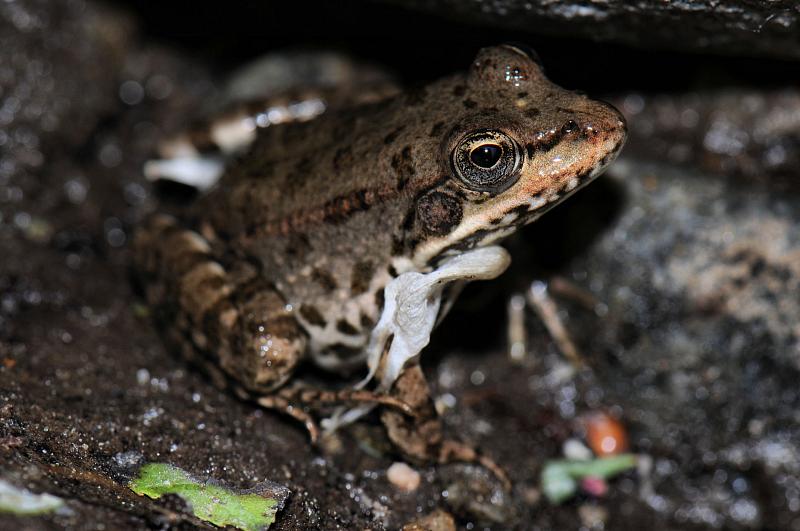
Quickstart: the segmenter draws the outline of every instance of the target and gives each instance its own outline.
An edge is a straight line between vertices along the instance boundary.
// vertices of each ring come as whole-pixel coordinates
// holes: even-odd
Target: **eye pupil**
[[[493,144],[482,144],[471,151],[470,155],[470,159],[476,166],[487,169],[492,168],[500,159],[502,155],[502,149],[500,146]]]
[[[503,192],[515,183],[519,177],[524,155],[515,140],[503,131],[488,129],[481,129],[465,135],[455,147],[451,155],[451,163],[454,174],[466,188],[474,191],[495,194]]]

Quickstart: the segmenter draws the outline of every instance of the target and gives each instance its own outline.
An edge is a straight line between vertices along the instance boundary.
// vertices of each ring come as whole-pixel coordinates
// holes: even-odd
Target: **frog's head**
[[[625,121],[618,111],[609,105],[558,87],[546,78],[533,52],[513,44],[482,49],[473,64],[465,82],[456,85],[453,93],[457,98],[452,127],[443,137],[438,158],[442,166],[439,171],[448,175],[418,198],[415,205],[418,230],[425,232],[416,249],[415,263],[428,263],[442,257],[494,242],[535,219],[599,175],[618,153],[626,137]]]

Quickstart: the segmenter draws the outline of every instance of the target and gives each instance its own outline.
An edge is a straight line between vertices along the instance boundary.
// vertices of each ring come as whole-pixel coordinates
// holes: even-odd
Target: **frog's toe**
[[[292,403],[281,395],[268,395],[257,398],[257,402],[260,406],[277,411],[292,417],[304,424],[312,444],[316,444],[320,436],[320,430],[317,423],[309,412],[305,411],[301,406]]]

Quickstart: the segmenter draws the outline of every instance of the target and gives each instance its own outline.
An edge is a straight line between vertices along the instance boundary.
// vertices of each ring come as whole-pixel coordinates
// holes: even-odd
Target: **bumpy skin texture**
[[[626,131],[620,114],[607,105],[550,84],[531,54],[513,45],[482,49],[467,75],[455,75],[419,89],[364,106],[326,113],[311,121],[270,127],[260,132],[249,151],[230,166],[216,187],[200,198],[181,221],[158,215],[140,230],[135,245],[137,264],[150,301],[188,355],[204,361],[213,374],[220,370],[251,394],[269,394],[285,383],[304,353],[323,367],[337,369],[363,361],[362,352],[383,305],[383,287],[394,277],[408,271],[429,271],[448,256],[494,242],[534,219],[596,176],[621,148]],[[475,186],[459,172],[453,153],[464,147],[465,138],[486,131],[508,141],[515,167],[496,186]]]

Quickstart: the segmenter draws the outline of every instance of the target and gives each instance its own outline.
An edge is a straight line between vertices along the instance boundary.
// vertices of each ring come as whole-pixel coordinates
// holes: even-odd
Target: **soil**
[[[786,79],[785,64],[705,57],[664,53],[651,62],[639,52],[570,40],[478,29],[392,7],[353,2],[261,9],[233,1],[225,12],[209,7],[184,26],[187,7],[31,0],[0,5],[0,355],[0,478],[17,486],[62,497],[66,505],[54,513],[25,517],[0,512],[0,529],[127,529],[212,527],[190,516],[177,496],[154,501],[134,494],[127,485],[144,462],[168,462],[200,478],[243,490],[273,480],[292,492],[271,529],[393,529],[438,509],[447,510],[466,529],[800,529],[800,392],[800,302],[800,203],[796,157],[800,150],[800,95]],[[397,459],[374,417],[313,448],[301,425],[219,390],[202,374],[165,347],[131,281],[128,243],[137,223],[175,190],[155,190],[140,173],[159,138],[177,129],[219,95],[225,73],[259,55],[301,45],[326,47],[387,67],[409,84],[465,67],[479,45],[514,39],[534,41],[554,81],[608,96],[625,114],[632,130],[629,145],[609,173],[508,243],[515,263],[501,279],[468,287],[422,357],[449,433],[482,449],[508,471],[515,488],[507,494],[480,467],[413,465],[423,479],[415,491],[405,494],[387,480],[387,470]],[[604,497],[584,493],[557,507],[543,498],[538,475],[547,460],[562,458],[564,441],[584,438],[585,418],[602,410],[621,420],[641,467],[612,480]],[[510,295],[527,290],[533,280],[544,280],[587,367],[577,371],[568,363],[533,312],[526,313],[527,356],[516,362],[508,355],[506,305]],[[419,23],[421,38],[375,38],[390,15],[400,27]]]

